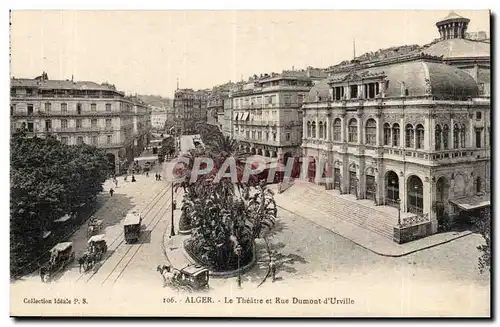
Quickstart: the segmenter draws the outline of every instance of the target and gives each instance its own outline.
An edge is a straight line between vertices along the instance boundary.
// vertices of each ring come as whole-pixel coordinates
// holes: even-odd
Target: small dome
[[[315,102],[320,100],[324,100],[328,98],[330,93],[330,87],[328,83],[328,79],[323,79],[325,80],[322,80],[312,87],[308,94],[306,98],[307,101],[311,102]]]

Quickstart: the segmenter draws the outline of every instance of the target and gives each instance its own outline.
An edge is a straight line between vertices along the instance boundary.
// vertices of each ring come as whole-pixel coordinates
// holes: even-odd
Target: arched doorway
[[[262,149],[258,149],[257,152],[258,155],[263,155],[263,150]]]
[[[256,155],[256,149],[254,148],[251,149],[251,154],[254,155]]]
[[[388,171],[386,174],[386,180],[385,178],[387,192],[385,200],[385,204],[391,206],[398,208],[399,206],[398,200],[399,198],[399,178],[397,174],[393,171]]]
[[[418,214],[423,214],[423,184],[421,180],[418,176],[413,175],[409,177],[407,184],[407,212]]]
[[[270,157],[270,153],[269,150],[265,150],[264,154],[266,157]]]
[[[341,162],[337,161],[336,162],[334,165],[334,189],[341,191],[342,176],[341,175],[340,163]]]
[[[449,190],[449,185],[446,179],[447,178],[442,177],[440,178],[439,178],[436,184],[436,204],[435,209],[437,218],[441,218],[445,215],[446,207],[447,202],[448,204]]]
[[[115,172],[115,162],[116,158],[114,154],[110,153],[108,153],[107,152],[106,157],[108,161],[108,169],[110,173],[114,174]]]
[[[359,181],[357,177],[355,165],[351,165],[349,168],[349,194],[358,195],[357,188],[358,190],[358,183]]]
[[[366,199],[373,200],[375,200],[376,192],[376,185],[375,176],[371,173],[367,173],[365,177],[365,195]]]
[[[308,178],[309,182],[313,182],[315,181],[316,171],[316,161],[314,157],[309,157],[308,160]]]
[[[283,156],[283,162],[286,166],[286,162],[287,163],[289,158],[293,158],[291,157],[293,156],[291,152],[286,152]]]

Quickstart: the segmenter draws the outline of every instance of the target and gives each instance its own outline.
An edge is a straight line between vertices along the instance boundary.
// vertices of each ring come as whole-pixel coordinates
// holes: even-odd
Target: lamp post
[[[241,275],[240,264],[241,250],[242,250],[240,245],[237,245],[236,250],[236,252],[235,250],[237,256],[238,276],[237,283],[238,281],[238,287],[241,288]]]

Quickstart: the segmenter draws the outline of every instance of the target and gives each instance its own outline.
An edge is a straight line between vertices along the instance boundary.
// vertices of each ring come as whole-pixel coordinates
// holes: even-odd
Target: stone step
[[[385,218],[380,215],[375,213],[370,209],[363,206],[341,198],[329,195],[310,194],[304,198],[315,202],[316,206],[327,212],[331,212],[338,216],[344,220],[350,221],[361,227],[369,229],[380,234],[384,234],[384,236],[388,236],[392,235],[392,226],[386,223]]]
[[[329,214],[336,218],[338,218],[357,226],[364,228],[392,240],[393,228],[391,222],[391,218],[377,211],[370,208],[333,194],[316,186],[298,186],[294,185],[289,190],[285,196],[293,203],[297,203],[296,211],[303,211],[307,208],[306,214],[318,213],[318,218],[325,219],[325,213]]]

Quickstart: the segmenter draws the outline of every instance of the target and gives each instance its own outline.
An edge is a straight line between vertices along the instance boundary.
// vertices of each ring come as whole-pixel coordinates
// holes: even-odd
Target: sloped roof
[[[384,74],[389,83],[384,95],[388,97],[397,97],[401,96],[401,86],[403,82],[408,92],[408,96],[417,96],[432,95],[439,99],[459,99],[478,96],[478,87],[476,82],[469,74],[458,68],[436,61],[420,59],[411,61],[402,62],[389,65],[360,69],[354,74],[339,73],[332,76],[312,88],[308,95],[309,101],[316,101],[317,94],[323,98],[329,94],[329,87],[327,83],[330,81],[338,83],[347,78],[359,76],[366,78],[371,76]]]
[[[312,87],[308,94],[306,98],[307,101],[313,101],[311,102],[317,101],[318,96],[323,100],[328,98],[329,94],[330,87],[328,83],[330,79],[326,79],[322,80]],[[342,77],[343,77],[349,74],[346,73],[341,73]]]
[[[99,84],[94,82],[88,81],[75,81],[75,82],[68,80],[51,80],[41,81],[33,79],[16,79],[11,79],[11,87],[33,87],[41,89],[56,89],[79,90],[95,90],[116,91],[112,86],[104,84]]]
[[[491,45],[488,43],[477,41],[459,38],[455,38],[453,39],[446,39],[432,44],[424,48],[422,51],[427,54],[435,56],[443,56],[443,59],[464,58],[486,57],[490,57],[490,49]]]

